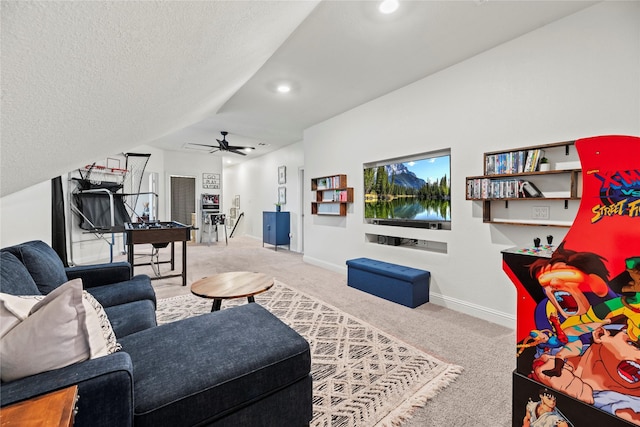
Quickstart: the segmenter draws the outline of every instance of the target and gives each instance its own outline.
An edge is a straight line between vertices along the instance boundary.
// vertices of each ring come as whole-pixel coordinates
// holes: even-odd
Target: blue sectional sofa
[[[306,340],[258,304],[248,304],[157,326],[155,314],[155,294],[148,277],[143,275],[131,277],[131,268],[127,263],[65,268],[54,250],[40,240],[0,249],[0,292],[11,295],[46,295],[67,286],[72,279],[81,278],[85,289],[103,306],[121,350],[66,366],[1,383],[1,407],[76,384],[79,389],[75,426],[108,426],[301,426],[308,425],[312,415],[312,386],[309,345]]]

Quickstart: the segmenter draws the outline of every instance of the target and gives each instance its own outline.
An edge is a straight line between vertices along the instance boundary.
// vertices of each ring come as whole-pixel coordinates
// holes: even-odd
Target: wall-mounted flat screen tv
[[[435,229],[451,229],[450,187],[451,183],[450,170],[450,150],[445,150],[364,164],[363,174],[364,182],[364,212],[365,222],[373,224]]]

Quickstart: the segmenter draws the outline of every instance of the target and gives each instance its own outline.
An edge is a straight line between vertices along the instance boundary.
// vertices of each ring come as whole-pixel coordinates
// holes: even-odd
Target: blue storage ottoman
[[[429,301],[430,272],[423,270],[366,258],[356,258],[358,259],[347,260],[348,272],[347,285],[391,301],[413,308]]]

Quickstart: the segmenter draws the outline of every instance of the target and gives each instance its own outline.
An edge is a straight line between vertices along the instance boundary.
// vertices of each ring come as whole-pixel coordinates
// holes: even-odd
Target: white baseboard
[[[450,309],[478,318],[506,327],[511,329],[515,329],[516,320],[514,315],[496,310],[466,301],[446,296],[438,293],[430,292],[429,298],[429,302]],[[347,271],[347,266],[342,267],[332,264],[307,256],[303,256],[303,261],[332,271],[346,275]]]
[[[430,292],[430,303],[445,307],[456,311],[500,325],[511,329],[515,329],[516,321],[515,315],[499,311],[483,306],[436,293]]]
[[[310,264],[332,271],[338,273],[346,275],[347,271],[347,265],[341,267],[334,264],[328,263],[324,261],[305,255],[303,255],[303,261]]]

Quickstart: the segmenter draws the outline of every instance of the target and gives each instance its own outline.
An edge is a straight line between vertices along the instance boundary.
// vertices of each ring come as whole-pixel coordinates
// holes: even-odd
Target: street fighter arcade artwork
[[[617,426],[640,425],[640,138],[628,136],[600,136],[575,141],[582,168],[582,196],[576,217],[563,241],[546,254],[536,254],[513,250],[503,251],[503,269],[517,288],[516,369],[513,375],[513,426]]]

